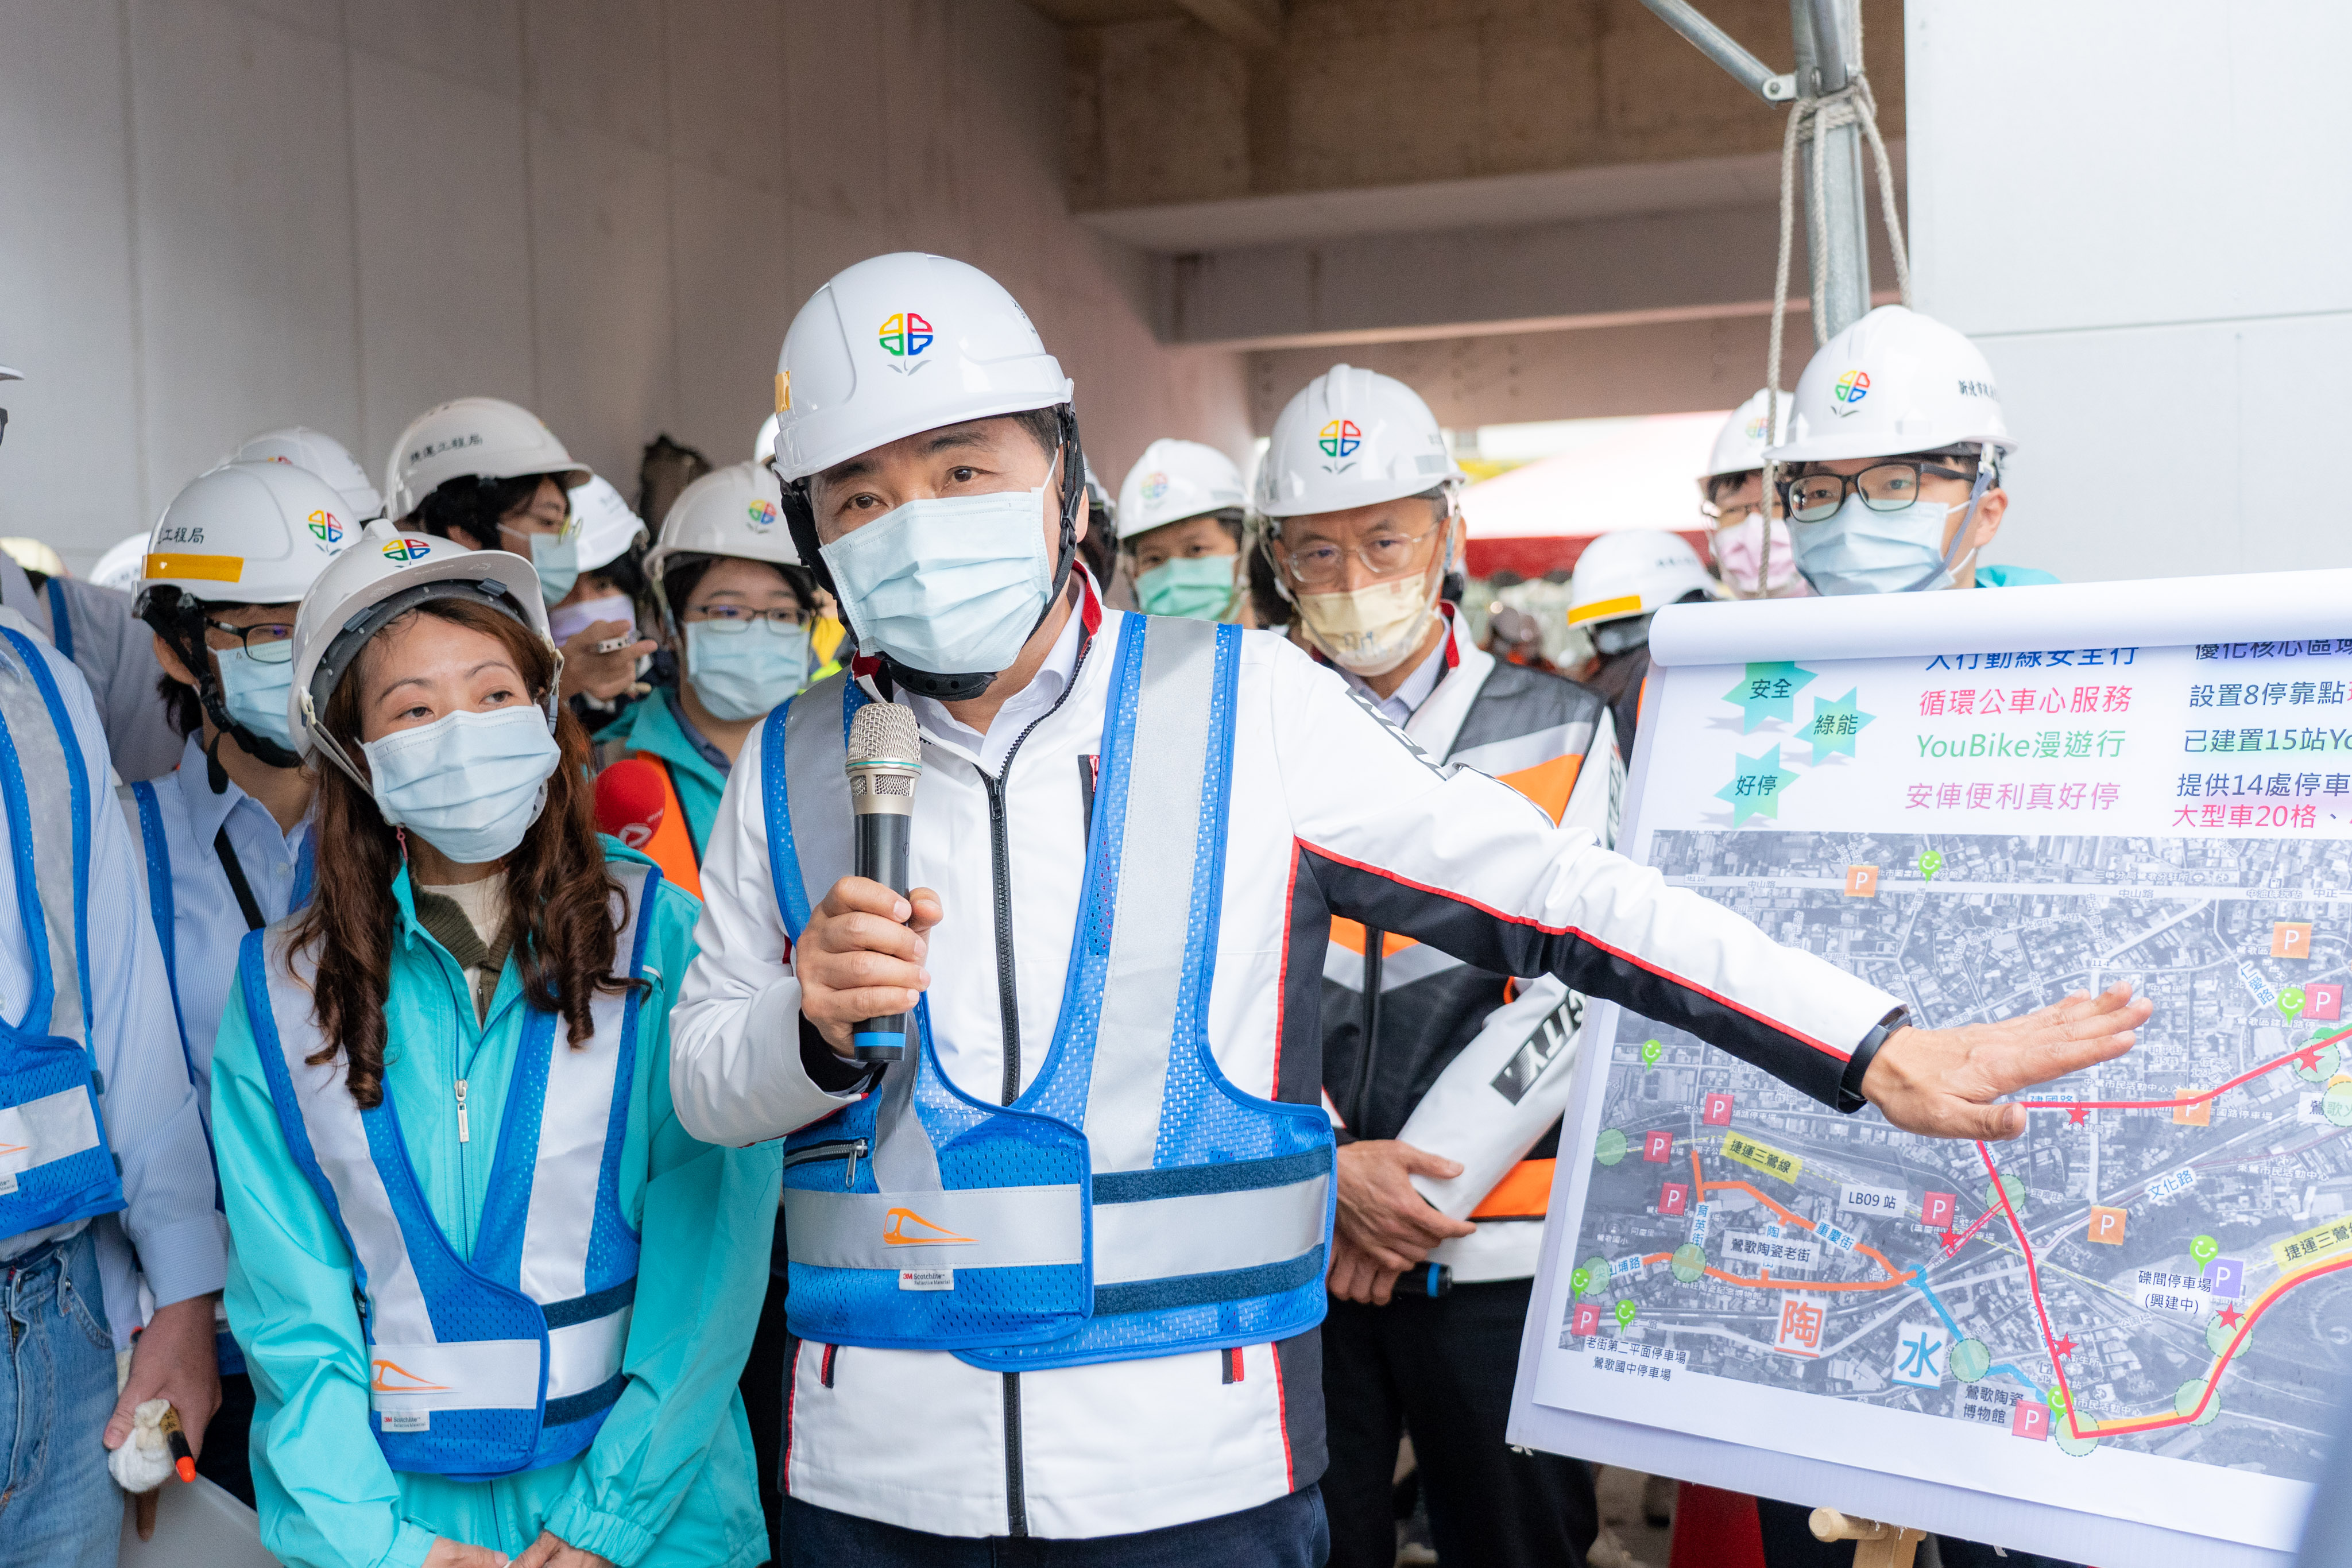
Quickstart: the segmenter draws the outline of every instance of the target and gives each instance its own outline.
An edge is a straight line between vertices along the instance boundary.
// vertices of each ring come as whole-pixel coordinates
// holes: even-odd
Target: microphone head
[[[666,793],[660,775],[654,764],[638,758],[629,758],[612,764],[598,774],[594,786],[594,812],[599,829],[633,849],[644,849],[660,826],[666,810]]]
[[[904,767],[920,767],[919,736],[913,711],[902,704],[877,701],[866,704],[852,716],[846,745],[846,765],[852,768],[878,764],[894,764]]]

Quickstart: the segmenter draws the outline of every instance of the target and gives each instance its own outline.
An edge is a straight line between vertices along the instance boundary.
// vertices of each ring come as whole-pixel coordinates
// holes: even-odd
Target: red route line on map
[[[2070,1435],[2079,1439],[2126,1435],[2192,1424],[2201,1416],[2213,1397],[2226,1366],[2242,1344],[2255,1320],[2295,1284],[2352,1268],[2352,1256],[2291,1276],[2275,1282],[2244,1315],[2231,1341],[2208,1371],[2203,1395],[2192,1411],[2166,1417],[2143,1417],[2100,1424],[2087,1433],[2081,1428],[2074,1398],[2039,1287],[2038,1266],[2022,1227],[2010,1206],[2004,1185],[1982,1141],[1976,1144],[2026,1261],[2032,1298],[2060,1389],[2065,1399],[2066,1419]]]
[[[2212,1089],[2189,1096],[2167,1100],[2116,1101],[2027,1101],[2014,1102],[2030,1109],[2175,1108],[2190,1106],[2206,1103],[2271,1071],[2352,1037],[2352,1027],[2323,1040],[2315,1040]]]

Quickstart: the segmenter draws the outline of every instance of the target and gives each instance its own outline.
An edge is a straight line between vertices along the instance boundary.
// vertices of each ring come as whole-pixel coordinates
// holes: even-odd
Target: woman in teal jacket
[[[298,748],[320,755],[320,867],[310,909],[247,939],[215,1059],[215,1133],[237,1253],[226,1306],[257,1385],[252,1459],[266,1546],[301,1568],[575,1568],[753,1564],[767,1553],[749,1435],[734,1384],[752,1332],[780,1175],[775,1145],[730,1151],[696,1142],[675,1121],[668,1092],[667,1009],[692,959],[697,903],[591,827],[583,734],[555,699],[555,660],[531,567],[518,557],[397,535],[377,524],[320,580],[298,616],[293,728]]]

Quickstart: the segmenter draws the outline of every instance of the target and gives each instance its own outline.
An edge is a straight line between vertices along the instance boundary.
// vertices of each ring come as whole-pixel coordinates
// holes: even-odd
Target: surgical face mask
[[[289,715],[293,669],[291,639],[274,645],[284,656],[275,659],[258,656],[242,648],[214,650],[224,706],[231,723],[290,751],[293,747]]]
[[[363,743],[374,798],[387,823],[412,829],[455,862],[471,865],[499,860],[517,848],[545,806],[546,782],[562,759],[544,709],[534,703],[485,712],[458,711],[431,723]]]
[[[1216,621],[1228,612],[1235,597],[1237,556],[1219,555],[1171,559],[1137,577],[1136,587],[1139,605],[1145,613]]]
[[[909,668],[939,674],[1000,672],[1013,664],[1046,609],[1055,570],[1043,534],[1046,486],[1033,489],[912,501],[821,548],[860,648],[877,650]]]
[[[1338,592],[1296,594],[1296,604],[1309,637],[1332,661],[1361,676],[1378,675],[1392,670],[1412,653],[1423,634],[1434,605],[1435,589],[1425,575]]]
[[[576,582],[580,572],[576,534],[571,528],[557,533],[534,532],[524,535],[523,530],[502,528],[502,532],[529,538],[530,555],[539,579],[543,601],[551,607],[568,594]]]
[[[809,651],[809,627],[763,619],[752,622],[704,621],[688,622],[685,628],[687,676],[703,707],[714,717],[730,722],[758,718],[794,695],[805,678]]]
[[[634,606],[626,595],[614,593],[588,600],[550,611],[550,629],[551,638],[559,646],[599,622],[634,622]]]
[[[1950,506],[1922,500],[1893,511],[1873,510],[1858,494],[1848,494],[1836,514],[1820,524],[1800,524],[1793,531],[1797,566],[1820,593],[1832,596],[1942,589],[1955,580],[1944,564],[1944,528],[1951,513],[1967,511],[1966,504]]]
[[[1739,521],[1714,531],[1710,543],[1722,580],[1738,596],[1748,598],[1790,595],[1802,595],[1810,591],[1798,576],[1792,542],[1785,520],[1775,518],[1769,525],[1769,563],[1766,559],[1767,525],[1761,510],[1751,510]]]

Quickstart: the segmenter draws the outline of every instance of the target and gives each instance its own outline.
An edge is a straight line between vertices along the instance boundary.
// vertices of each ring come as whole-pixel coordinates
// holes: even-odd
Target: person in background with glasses
[[[1339,1207],[1321,1350],[1330,1458],[1323,1481],[1334,1568],[1387,1568],[1397,1552],[1391,1502],[1401,1430],[1409,1429],[1439,1558],[1496,1566],[1580,1563],[1599,1528],[1591,1473],[1580,1460],[1512,1450],[1505,1437],[1510,1392],[1556,1158],[1559,1124],[1583,1001],[1552,976],[1517,980],[1349,919],[1333,919],[1322,978],[1323,1089],[1339,1118]],[[1549,819],[1608,844],[1621,778],[1610,708],[1591,689],[1478,650],[1442,591],[1462,550],[1465,528],[1454,497],[1462,480],[1428,406],[1401,382],[1339,365],[1299,392],[1276,423],[1256,495],[1296,643],[1339,669],[1360,700],[1402,730],[1433,763],[1473,767],[1518,789]],[[1541,1075],[1516,1103],[1492,1088],[1499,1067],[1534,1040],[1557,1046]]]
[[[314,862],[309,820],[315,781],[292,748],[289,708],[296,605],[325,566],[356,538],[362,523],[326,480],[283,461],[229,463],[191,482],[170,504],[151,538],[135,609],[152,634],[164,699],[184,745],[178,770],[121,791],[133,841],[142,846],[145,888],[174,1002],[179,1044],[208,1126],[213,1050],[244,936],[307,903]],[[198,1458],[198,1469],[249,1504],[255,1500],[246,1442],[254,1406],[251,1385],[224,1317],[217,1325],[223,1402]],[[108,1310],[120,1329],[136,1325],[135,1291],[110,1291]]]
[[[2001,473],[2017,444],[2007,431],[1990,370],[1979,350],[1954,329],[1896,305],[1878,308],[1829,340],[1807,365],[1792,400],[1787,439],[1765,455],[1780,467],[1779,489],[1790,523],[1798,568],[1819,593],[1836,595],[2049,583],[2056,578],[2035,569],[1983,565],[1982,557],[2001,527],[2008,501]]]
[[[1784,434],[1791,399],[1784,392],[1777,398],[1778,428],[1774,428],[1773,395],[1768,388],[1759,392],[1729,415],[1716,437],[1706,470],[1697,478],[1702,497],[1700,510],[1708,526],[1711,563],[1725,597],[1735,599],[1801,597],[1813,591],[1797,570],[1791,539],[1776,496],[1768,497],[1763,482],[1764,453]]]

